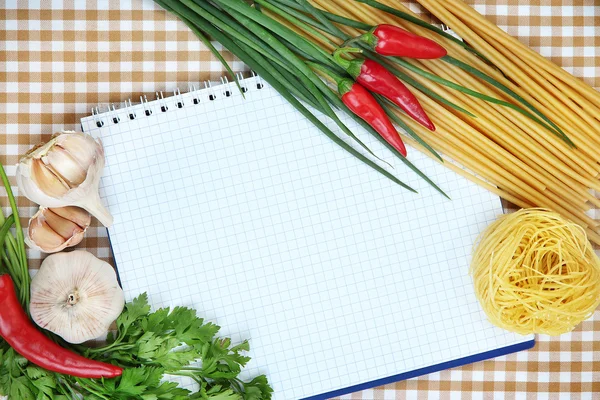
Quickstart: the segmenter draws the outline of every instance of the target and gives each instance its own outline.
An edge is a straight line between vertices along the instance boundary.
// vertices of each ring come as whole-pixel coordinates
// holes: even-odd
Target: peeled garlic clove
[[[108,331],[111,324],[121,313],[124,307],[124,294],[117,281],[116,273],[110,264],[98,259],[89,252],[76,250],[72,252],[64,252],[51,255],[44,260],[38,272],[31,281],[31,292],[30,313],[33,321],[41,327],[61,336],[66,342],[78,344],[98,338]]]
[[[95,140],[89,135],[73,132],[62,132],[53,136],[49,142],[35,147],[26,154],[20,161],[17,167],[16,178],[20,190],[30,200],[44,207],[54,207],[77,206],[85,209],[98,219],[104,226],[110,226],[113,219],[109,212],[103,207],[98,194],[98,187],[104,164],[104,153],[101,143]]]
[[[77,207],[70,206],[62,208],[45,208],[41,207],[35,215],[30,219],[29,223],[28,234],[25,240],[30,247],[34,248],[47,253],[52,253],[60,251],[67,247],[75,246],[81,242],[87,229],[91,222],[91,215],[86,211]]]

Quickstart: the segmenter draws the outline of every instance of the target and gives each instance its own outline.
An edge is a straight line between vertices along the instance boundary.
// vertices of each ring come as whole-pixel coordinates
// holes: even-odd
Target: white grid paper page
[[[343,150],[312,125],[268,85],[258,91],[259,77],[243,81],[249,89],[245,99],[231,87],[231,97],[224,97],[223,87],[210,89],[218,98],[210,102],[206,90],[144,105],[153,115],[145,117],[143,105],[132,108],[138,118],[129,121],[128,111],[82,119],[83,130],[103,139],[107,161],[100,194],[116,220],[109,233],[121,280],[128,300],[146,291],[154,307],[180,305],[195,307],[201,316],[222,326],[221,334],[238,341],[250,339],[252,360],[245,372],[246,378],[265,372],[275,390],[274,400],[286,400],[308,397],[533,339],[504,332],[488,323],[475,298],[468,272],[471,246],[482,229],[503,212],[498,198],[409,147],[409,158],[453,198],[449,202],[407,168],[349,118],[341,117],[376,153],[395,165],[396,176],[419,191],[417,195],[404,190]],[[122,121],[116,125],[111,121],[116,115]],[[98,119],[104,121],[102,129],[95,126]]]

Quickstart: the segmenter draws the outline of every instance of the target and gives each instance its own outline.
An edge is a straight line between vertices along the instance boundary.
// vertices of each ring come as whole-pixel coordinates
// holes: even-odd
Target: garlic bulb
[[[16,177],[19,188],[28,199],[44,207],[55,208],[69,206],[77,206],[85,209],[98,219],[105,226],[110,226],[113,219],[109,212],[103,207],[98,192],[98,187],[104,164],[104,151],[101,144],[88,135],[71,131],[54,134],[49,142],[37,146],[30,150],[20,161],[17,167]]]
[[[29,246],[47,253],[52,253],[60,251],[67,247],[75,246],[81,242],[87,229],[91,222],[91,215],[85,210],[81,208],[72,206],[57,208],[49,208],[41,207],[38,211],[29,221],[28,234],[25,240]]]
[[[43,262],[38,272],[31,281],[31,292],[30,313],[33,321],[41,327],[58,335],[68,342],[77,344],[100,337],[107,332],[111,324],[120,314],[124,307],[124,294],[117,281],[116,273],[111,265],[97,258],[89,252],[78,250],[70,252],[64,252],[50,255]]]

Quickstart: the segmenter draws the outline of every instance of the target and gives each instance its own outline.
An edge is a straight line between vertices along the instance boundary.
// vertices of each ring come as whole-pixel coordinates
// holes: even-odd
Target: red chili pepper
[[[440,45],[436,42],[427,38],[419,36],[394,25],[382,24],[375,27],[370,31],[360,36],[359,40],[366,42],[379,54],[386,56],[394,56],[421,59],[434,59],[443,57],[447,55],[447,51]]]
[[[363,86],[348,79],[341,79],[338,83],[338,89],[342,97],[343,103],[355,114],[364,120],[385,139],[385,140],[405,157],[407,154],[406,148],[398,133],[383,109],[377,102],[375,98]]]
[[[9,274],[0,276],[0,336],[18,353],[32,363],[45,369],[67,375],[84,378],[113,378],[121,375],[123,371],[120,367],[88,359],[61,347],[50,339],[35,327],[22,308],[17,298],[13,282]]]
[[[357,49],[347,49],[343,48],[335,52],[334,56],[337,62],[359,83],[369,90],[385,97],[394,103],[408,114],[412,118],[419,123],[430,130],[435,132],[435,127],[416,97],[400,80],[384,67],[380,64],[368,59],[347,61],[340,56],[344,52],[351,52],[360,51]]]

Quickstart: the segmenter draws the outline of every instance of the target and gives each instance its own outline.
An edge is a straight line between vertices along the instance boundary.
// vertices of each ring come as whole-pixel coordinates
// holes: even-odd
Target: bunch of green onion
[[[285,20],[287,24],[333,45],[329,37],[336,37],[340,42],[352,39],[338,28],[338,24],[366,31],[374,28],[369,25],[318,9],[306,0],[256,0],[249,2],[242,0],[155,0],[158,4],[178,17],[188,26],[222,63],[231,76],[235,76],[227,63],[212,44],[209,38],[215,39],[274,87],[280,94],[325,134],[341,147],[396,183],[411,191],[416,191],[341,139],[312,113],[306,105],[324,114],[336,122],[340,129],[374,155],[336,115],[335,109],[342,110],[392,151],[401,161],[442,194],[448,197],[438,186],[406,158],[397,152],[366,123],[347,108],[336,93],[320,77],[315,71],[331,70],[335,74],[348,76],[331,55],[317,43],[291,29],[263,12],[263,8]],[[533,120],[572,146],[572,142],[557,126],[533,106],[509,88],[486,74],[448,55],[439,60],[458,67],[495,87],[510,96],[518,105],[483,94],[432,74],[398,57],[383,57],[363,46],[362,56],[376,61],[385,66],[401,80],[447,107],[476,118],[472,113],[437,94],[402,71],[406,69],[434,82],[483,100],[513,109]],[[372,0],[355,0],[424,27],[454,41],[486,61],[483,56],[463,42],[438,28],[408,14]],[[404,122],[393,113],[391,104],[379,98],[381,105],[390,117],[403,131],[442,162],[441,157]]]
[[[15,198],[13,194],[9,180],[4,168],[0,164],[0,177],[7,195],[12,214],[6,217],[0,209],[0,274],[9,273],[13,279],[20,302],[24,306],[29,305],[30,289],[29,291],[30,280],[24,238],[23,230],[21,225]],[[11,230],[13,226],[15,227],[14,235]]]

